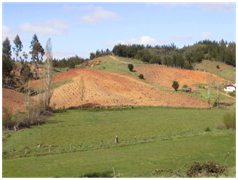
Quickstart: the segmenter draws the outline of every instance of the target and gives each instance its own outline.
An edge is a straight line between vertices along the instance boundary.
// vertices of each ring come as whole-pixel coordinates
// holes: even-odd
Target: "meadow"
[[[217,129],[216,127],[222,127],[222,117],[227,110],[178,108],[162,107],[142,107],[112,108],[104,109],[94,109],[82,110],[78,109],[68,110],[64,113],[54,113],[54,116],[49,119],[46,124],[16,131],[3,131],[3,138],[4,139],[3,148],[2,177],[111,177],[116,175],[122,177],[166,177],[172,175],[164,173],[158,174],[152,174],[157,169],[172,169],[175,171],[182,167],[186,163],[190,164],[194,161],[201,162],[213,160],[215,162],[221,164],[225,164],[225,156],[229,151],[229,157],[227,161],[228,169],[228,177],[235,177],[235,131],[222,128]],[[119,143],[113,142],[118,135]],[[36,146],[42,144],[40,149]]]

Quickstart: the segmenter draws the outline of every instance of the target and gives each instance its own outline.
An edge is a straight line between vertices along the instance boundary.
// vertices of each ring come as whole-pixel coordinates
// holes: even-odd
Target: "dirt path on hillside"
[[[110,56],[111,58],[120,62],[120,63],[127,64],[129,63],[122,61],[121,61],[115,57],[111,55]]]
[[[226,93],[220,92],[221,93],[226,96],[232,98],[236,100],[236,98],[231,96]]]

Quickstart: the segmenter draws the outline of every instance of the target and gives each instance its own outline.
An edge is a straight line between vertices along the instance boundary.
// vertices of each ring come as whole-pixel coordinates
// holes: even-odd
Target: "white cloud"
[[[185,36],[175,35],[170,37],[172,38],[172,39],[180,41],[190,41],[192,38],[192,36]]]
[[[132,38],[124,40],[114,41],[108,40],[105,44],[106,46],[113,47],[115,45],[120,43],[121,44],[142,44],[146,45],[148,44],[153,46],[155,45],[159,45],[160,43],[160,41],[158,41],[153,38],[149,36],[142,36],[138,38]]]
[[[30,33],[37,33],[35,34],[43,36],[46,35],[65,35],[69,27],[68,26],[65,22],[58,20],[50,20],[46,22],[41,24],[39,23],[40,24],[23,23],[20,27],[21,30]]]
[[[202,39],[211,39],[212,38],[212,34],[209,32],[203,32],[201,36],[199,37]]]
[[[8,27],[3,25],[2,28],[2,40],[3,40],[7,39],[5,38],[8,37],[10,41],[13,41],[14,39],[17,35],[18,33],[19,35],[19,31],[18,30],[14,30],[9,28]]]
[[[87,23],[98,23],[102,21],[103,20],[108,19],[106,20],[111,20],[120,18],[119,15],[118,15],[114,12],[105,10],[101,7],[89,7],[94,10],[93,11],[93,12],[86,14],[82,16],[81,16],[79,20],[82,22]]]

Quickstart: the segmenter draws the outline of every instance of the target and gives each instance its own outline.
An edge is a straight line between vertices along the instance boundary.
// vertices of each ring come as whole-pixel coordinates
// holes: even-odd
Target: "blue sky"
[[[112,50],[114,45],[119,43],[126,44],[134,44],[167,45],[173,43],[181,49],[184,45],[191,45],[201,40],[208,39],[218,41],[222,39],[232,42],[236,42],[236,6],[235,1],[228,3],[215,2],[209,3],[195,3],[191,2],[181,3],[177,2],[173,3],[168,3],[124,2],[94,2],[90,3],[84,2],[74,2],[70,3],[64,2],[53,2],[49,3],[45,2],[32,3],[28,2],[2,2],[2,40],[8,37],[13,47],[13,40],[18,34],[23,44],[23,51],[28,52],[33,35],[35,34],[44,48],[48,38],[51,38],[54,59],[77,55],[84,58],[89,58],[90,52],[94,52],[98,49],[107,49]]]

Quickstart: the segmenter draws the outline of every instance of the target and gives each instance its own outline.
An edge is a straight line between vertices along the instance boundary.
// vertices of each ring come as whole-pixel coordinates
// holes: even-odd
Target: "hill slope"
[[[234,84],[236,81],[236,68],[230,65],[228,65],[222,62],[216,61],[206,60],[204,60],[200,63],[195,64],[194,69],[203,70],[210,72],[219,76],[225,79],[233,82]],[[219,65],[219,69],[217,69],[217,65]]]
[[[51,105],[56,105],[56,108],[65,106],[66,108],[81,106],[81,102],[83,106],[119,106],[126,105],[139,106],[143,105],[150,106],[160,106],[201,107],[207,107],[207,103],[201,100],[194,97],[173,92],[169,92],[161,90],[136,78],[129,75],[122,75],[106,72],[96,70],[82,69],[75,69],[77,70],[69,71],[56,76],[59,80],[64,77],[72,76],[73,82],[63,85],[55,89],[51,101]],[[80,99],[80,95],[81,77],[83,77],[84,83],[84,97],[82,103]]]
[[[146,80],[151,83],[157,85],[158,85],[167,89],[173,89],[172,87],[173,81],[178,81],[180,85],[181,88],[183,84],[187,84],[189,87],[196,88],[195,84],[204,84],[208,83],[206,81],[209,76],[210,73],[205,72],[188,70],[172,68],[167,67],[159,65],[149,65],[147,66],[140,66],[133,68],[135,69],[137,74],[143,74]],[[227,81],[213,74],[212,76],[221,83],[226,82],[228,82]]]

